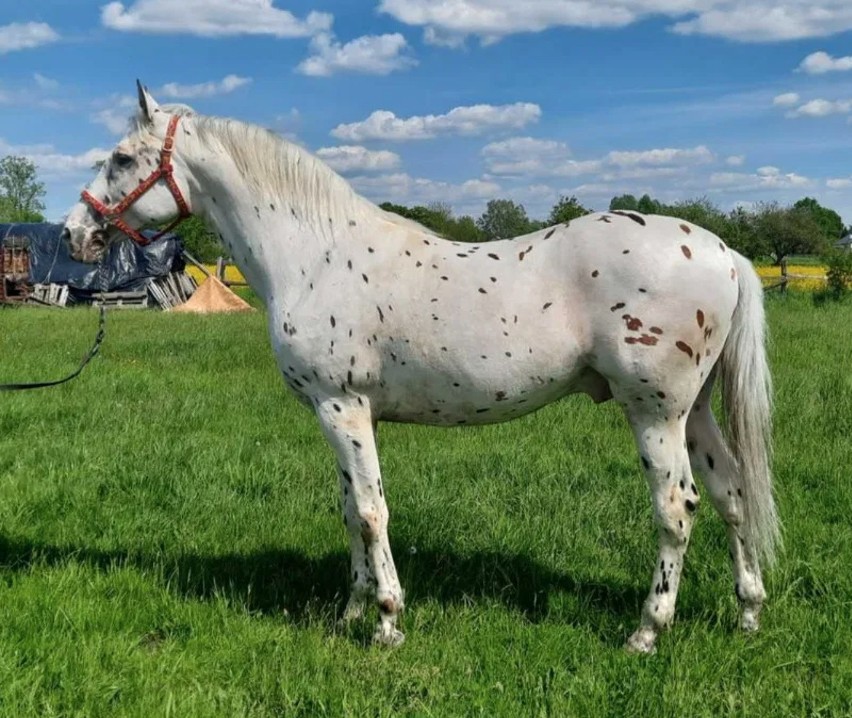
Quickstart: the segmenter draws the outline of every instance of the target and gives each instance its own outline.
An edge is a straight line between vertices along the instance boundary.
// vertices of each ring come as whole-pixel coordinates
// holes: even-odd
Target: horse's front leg
[[[375,595],[380,613],[380,622],[373,638],[376,643],[393,646],[401,644],[405,636],[396,628],[397,618],[403,607],[403,596],[392,556],[387,533],[389,515],[381,479],[372,418],[367,401],[363,399],[361,405],[355,397],[348,395],[325,400],[317,403],[317,414],[324,433],[337,456],[345,524],[349,535],[352,561],[352,592],[343,619],[351,619],[361,616],[370,596]]]

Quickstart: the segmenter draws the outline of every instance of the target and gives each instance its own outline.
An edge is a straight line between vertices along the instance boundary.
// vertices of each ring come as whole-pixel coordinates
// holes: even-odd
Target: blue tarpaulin
[[[81,299],[101,291],[101,279],[98,273],[98,266],[76,261],[70,255],[68,247],[61,237],[63,225],[58,223],[34,223],[30,224],[0,224],[0,244],[27,249],[29,256],[29,284],[67,284],[72,294]],[[104,271],[105,291],[137,291],[145,288],[148,279],[164,276],[173,271],[183,271],[185,265],[182,255],[182,246],[178,236],[169,234],[145,247],[138,246],[127,237],[110,245]],[[154,231],[143,231],[143,235],[154,236]]]

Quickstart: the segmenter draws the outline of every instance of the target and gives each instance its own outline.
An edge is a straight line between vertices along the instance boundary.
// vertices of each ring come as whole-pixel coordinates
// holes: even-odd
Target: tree
[[[549,226],[567,222],[590,213],[590,211],[581,205],[578,199],[574,196],[568,197],[562,195],[552,209],[545,225]]]
[[[747,257],[753,258],[758,256],[755,229],[754,215],[741,206],[736,206],[729,214],[727,219],[728,235],[723,238],[729,246]]]
[[[625,194],[619,196],[613,197],[610,203],[609,208],[610,211],[616,210],[637,211],[639,210],[638,201],[634,195],[630,194]]]
[[[821,228],[827,240],[838,240],[844,236],[844,225],[842,219],[838,213],[831,209],[821,206],[817,200],[813,198],[807,197],[798,201],[793,205],[793,209],[802,211],[808,213],[812,218]]]
[[[752,256],[769,256],[779,265],[785,257],[795,254],[815,254],[825,250],[827,242],[822,228],[814,219],[809,211],[790,207],[782,207],[773,202],[760,204],[754,215],[754,244]]]
[[[465,215],[454,220],[449,237],[456,241],[474,243],[484,241],[485,237],[481,231],[477,226],[475,221],[471,216]]]
[[[439,234],[443,234],[449,218],[447,212],[451,217],[451,211],[448,206],[443,205],[439,205],[434,209],[425,206],[419,205],[412,207],[385,202],[379,206],[386,211],[392,212],[399,215],[416,222]]]
[[[706,197],[687,200],[670,205],[659,205],[656,213],[685,220],[703,228],[713,233],[727,241],[731,233],[730,222],[727,215]]]
[[[532,230],[532,225],[523,206],[507,199],[496,199],[488,202],[485,212],[477,219],[476,224],[487,240],[510,238],[528,233]]]
[[[454,241],[474,243],[484,241],[485,238],[471,216],[454,217],[451,207],[447,203],[436,202],[426,206],[408,207],[401,205],[385,202],[380,205],[381,208],[417,222],[440,236]]]
[[[42,198],[45,194],[44,184],[37,180],[37,174],[35,165],[25,157],[13,156],[6,156],[0,162],[0,206],[1,220],[9,222],[38,222],[45,221],[42,213],[45,208]]]
[[[648,194],[644,194],[638,201],[636,209],[643,214],[657,214],[662,207],[662,204],[658,201],[651,198]]]
[[[217,236],[209,229],[201,218],[194,215],[186,219],[176,228],[175,233],[180,236],[187,251],[196,259],[202,262],[213,262],[220,256],[225,256],[227,253]]]

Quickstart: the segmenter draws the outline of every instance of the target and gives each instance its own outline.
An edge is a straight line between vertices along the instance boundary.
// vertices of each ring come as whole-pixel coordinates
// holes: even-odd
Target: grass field
[[[776,478],[787,549],[769,579],[762,633],[748,637],[736,632],[736,608],[722,524],[705,500],[688,553],[675,625],[652,658],[627,655],[621,645],[636,624],[656,552],[648,495],[627,427],[617,408],[575,396],[523,420],[487,428],[449,430],[383,424],[380,445],[392,517],[391,540],[407,595],[406,644],[393,652],[370,647],[373,619],[344,632],[334,623],[343,605],[348,562],[332,458],[311,415],[284,391],[268,347],[263,314],[209,317],[113,312],[103,353],[78,381],[59,389],[0,397],[0,715],[5,716],[627,716],[849,716],[852,706],[852,303],[815,305],[807,295],[769,299],[776,387]],[[75,364],[95,332],[96,316],[88,310],[20,310],[0,310],[0,382],[60,376]]]

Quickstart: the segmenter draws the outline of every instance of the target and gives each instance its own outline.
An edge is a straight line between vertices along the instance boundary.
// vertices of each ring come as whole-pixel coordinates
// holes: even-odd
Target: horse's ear
[[[138,79],[137,80],[137,87],[140,116],[148,123],[153,123],[154,114],[159,108],[158,104]]]

